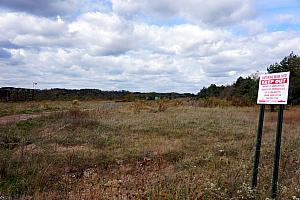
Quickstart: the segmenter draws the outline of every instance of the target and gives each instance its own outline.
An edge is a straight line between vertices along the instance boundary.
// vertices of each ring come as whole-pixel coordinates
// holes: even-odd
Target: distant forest
[[[0,88],[0,101],[9,101],[52,100],[72,100],[76,99],[81,100],[90,100],[94,99],[105,100],[130,101],[139,100],[171,99],[182,98],[192,98],[206,100],[216,99],[225,100],[232,103],[234,105],[252,105],[256,103],[259,79],[258,72],[245,78],[240,77],[231,85],[224,86],[224,85],[219,86],[212,84],[208,87],[203,87],[197,95],[189,93],[185,93],[181,94],[177,93],[159,93],[153,92],[147,93],[123,91],[104,91],[96,89],[61,89],[57,88],[46,90],[5,87]],[[296,55],[292,52],[289,56],[285,57],[281,62],[272,64],[267,69],[268,73],[272,73],[290,71],[289,104],[295,105],[300,104],[300,57]]]
[[[0,101],[29,101],[34,100],[38,101],[45,100],[102,100],[130,101],[133,101],[138,99],[143,100],[152,100],[164,98],[165,99],[171,99],[180,98],[195,97],[196,95],[188,93],[178,94],[180,93],[161,93],[151,92],[149,93],[131,92],[123,90],[121,91],[104,91],[97,89],[63,89],[57,88],[46,90],[18,88],[8,87],[2,87],[0,90]]]
[[[210,98],[214,98],[223,99],[229,101],[234,102],[235,105],[248,105],[255,104],[256,102],[258,91],[259,77],[258,73],[252,75],[245,78],[240,77],[231,85],[223,86],[219,86],[212,84],[208,87],[203,87],[198,94],[198,97],[206,99]],[[300,104],[300,57],[296,55],[292,52],[289,56],[285,57],[282,61],[278,63],[272,64],[267,68],[268,73],[286,72],[290,71],[289,101],[289,104],[296,105]]]

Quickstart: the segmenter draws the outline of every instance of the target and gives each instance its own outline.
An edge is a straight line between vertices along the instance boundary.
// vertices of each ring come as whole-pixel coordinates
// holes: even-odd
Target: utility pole
[[[33,81],[32,84],[33,93],[32,94],[32,100],[34,100],[34,97],[35,85],[37,85],[37,82]]]

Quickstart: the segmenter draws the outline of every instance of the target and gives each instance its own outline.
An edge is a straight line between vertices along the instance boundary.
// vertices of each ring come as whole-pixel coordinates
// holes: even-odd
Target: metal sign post
[[[274,158],[273,176],[272,181],[272,192],[271,197],[275,199],[277,195],[278,177],[280,154],[281,138],[283,118],[284,104],[287,104],[288,99],[288,95],[289,81],[290,72],[283,72],[281,73],[266,74],[260,76],[257,103],[260,104],[260,112],[259,116],[257,136],[256,143],[256,148],[254,158],[254,162],[252,178],[252,183],[251,185],[253,190],[257,185],[257,180],[259,163],[260,151],[262,136],[263,124],[264,116],[265,104],[270,105],[279,105],[277,126],[276,133],[275,151]]]
[[[260,111],[258,125],[257,136],[256,143],[256,147],[254,161],[253,171],[252,182],[252,189],[254,189],[257,185],[257,180],[258,170],[260,154],[260,150],[262,138],[263,123],[264,119],[264,115],[265,105],[260,105]]]
[[[280,153],[281,141],[282,125],[283,119],[283,115],[284,105],[280,105],[279,108],[278,113],[278,117],[276,133],[275,151],[274,158],[273,179],[272,177],[272,198],[276,198],[277,194],[278,175],[279,167]]]

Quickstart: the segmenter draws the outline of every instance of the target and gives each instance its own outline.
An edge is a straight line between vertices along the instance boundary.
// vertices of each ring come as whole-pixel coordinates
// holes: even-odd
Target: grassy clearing
[[[43,101],[21,102],[12,102],[8,103],[0,102],[0,117],[3,116],[18,114],[29,114],[45,112],[61,111],[70,109],[74,105],[78,106],[82,109],[93,109],[102,108],[103,104],[107,105],[111,104],[111,102],[105,101],[79,101],[76,100],[72,101]]]
[[[48,101],[50,102],[21,102],[15,103],[17,102],[6,103],[0,102],[0,116],[12,115],[17,114],[29,114],[41,112],[46,111],[50,111],[59,110],[65,107],[65,106],[63,103],[53,102]]]
[[[199,107],[193,102],[172,101],[170,102],[150,102],[120,103],[90,104],[93,110],[84,110],[85,106],[81,104],[72,107],[66,112],[57,112],[47,116],[0,127],[0,195],[13,198],[54,199],[215,199],[264,199],[270,196],[270,189],[276,121],[276,113],[267,113],[263,138],[258,186],[257,191],[253,192],[249,188],[254,150],[258,111],[257,107],[225,107],[207,108]],[[285,112],[286,121],[283,127],[282,156],[280,169],[279,198],[284,199],[290,199],[294,196],[300,197],[300,164],[300,126],[298,122],[300,118],[300,108],[293,108]]]

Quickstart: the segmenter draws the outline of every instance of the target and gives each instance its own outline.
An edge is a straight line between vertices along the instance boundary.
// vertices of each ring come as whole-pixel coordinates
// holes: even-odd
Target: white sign
[[[287,104],[288,96],[289,80],[290,72],[281,72],[283,73],[279,73],[265,74],[260,76],[258,93],[257,104]]]

